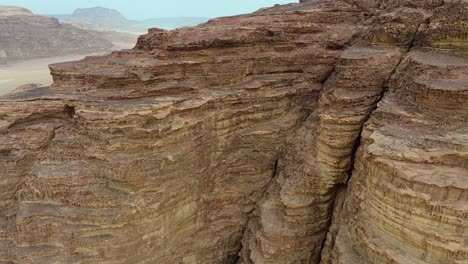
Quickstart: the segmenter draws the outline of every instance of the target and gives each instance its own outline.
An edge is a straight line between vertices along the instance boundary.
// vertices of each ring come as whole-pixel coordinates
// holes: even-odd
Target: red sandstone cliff
[[[262,9],[254,14],[216,19],[197,27],[169,31],[153,30],[141,37],[135,49],[51,66],[55,83],[51,86],[19,90],[0,98],[0,261],[18,263],[396,263],[466,263],[468,256],[467,182],[468,176],[468,81],[467,36],[468,5],[463,1],[353,1],[321,0]]]

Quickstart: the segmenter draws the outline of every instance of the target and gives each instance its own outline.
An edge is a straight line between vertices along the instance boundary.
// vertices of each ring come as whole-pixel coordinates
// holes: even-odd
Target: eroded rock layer
[[[466,73],[463,43],[466,24],[445,18],[452,8],[464,7],[461,2],[421,1],[350,1],[322,0],[263,9],[251,15],[215,19],[197,27],[168,31],[154,29],[140,38],[135,48],[101,57],[90,57],[81,61],[51,65],[54,83],[51,87],[26,86],[0,99],[0,262],[14,263],[319,263],[452,263],[464,263],[466,255],[466,186]],[[433,48],[448,47],[451,40],[439,30],[445,27],[460,31],[454,48],[442,54]],[[346,188],[352,171],[352,185]]]
[[[352,263],[359,260],[363,263],[466,263],[468,257],[467,236],[467,182],[468,177],[467,156],[468,147],[467,136],[467,80],[468,60],[437,53],[416,51],[410,53],[397,72],[389,91],[364,131],[363,144],[359,150],[352,181],[342,212],[338,213],[335,234],[329,236],[330,252],[324,263]]]
[[[245,259],[247,263],[304,263],[317,262],[320,255],[321,246],[329,226],[331,208],[340,185],[346,183],[354,146],[364,122],[380,97],[386,80],[400,59],[399,49],[383,49],[353,48],[346,51],[338,62],[334,73],[325,84],[318,108],[310,115],[290,139],[279,162],[278,175],[270,186],[267,196],[260,202],[254,218],[250,223],[245,239]]]
[[[325,237],[329,229],[331,213],[338,194],[347,184],[354,162],[354,155],[361,133],[362,127],[386,91],[388,81],[406,53],[414,44],[419,29],[433,14],[433,10],[415,7],[381,9],[371,9],[374,23],[361,38],[355,41],[355,45],[346,50],[336,64],[334,72],[325,83],[318,106],[289,140],[281,152],[277,174],[264,198],[260,201],[244,237],[242,260],[247,263],[319,263]]]

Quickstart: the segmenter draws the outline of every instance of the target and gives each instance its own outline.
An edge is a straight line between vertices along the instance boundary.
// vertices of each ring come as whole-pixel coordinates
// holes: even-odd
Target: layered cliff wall
[[[468,263],[467,201],[468,157],[468,57],[459,54],[466,54],[468,7],[467,3],[453,2],[436,9],[432,17],[420,27],[415,39],[415,44],[392,76],[388,86],[388,90],[367,124],[362,134],[361,145],[357,152],[353,175],[348,191],[342,195],[334,216],[335,220],[329,234],[321,263]],[[428,47],[444,48],[442,50],[427,49]]]
[[[467,112],[466,3],[461,1],[334,1],[322,0],[268,8],[249,15],[215,19],[197,27],[168,31],[154,29],[140,38],[135,49],[51,66],[54,82],[50,87],[26,87],[0,98],[0,261],[8,263],[435,263],[465,263],[467,259],[466,230],[467,128]]]

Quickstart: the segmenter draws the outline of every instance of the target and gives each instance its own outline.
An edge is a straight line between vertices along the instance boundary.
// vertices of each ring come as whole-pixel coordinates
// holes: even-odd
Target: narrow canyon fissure
[[[341,130],[322,133],[322,128],[311,130],[315,135],[307,141],[303,138],[295,140],[296,144],[303,144],[314,150],[309,154],[316,155],[312,166],[313,174],[308,176],[312,178],[331,178],[330,186],[323,188],[320,183],[320,179],[311,181],[322,189],[328,190],[324,195],[330,197],[327,203],[329,209],[325,209],[322,227],[316,226],[316,231],[308,227],[298,227],[305,232],[319,233],[322,228],[323,235],[316,242],[312,242],[307,236],[299,235],[303,239],[302,243],[317,247],[319,251],[303,252],[297,250],[284,259],[285,252],[281,257],[276,254],[267,257],[266,255],[256,260],[249,259],[249,256],[264,254],[252,252],[252,244],[262,243],[251,237],[262,235],[263,231],[251,231],[252,234],[248,234],[249,228],[245,230],[241,249],[248,247],[243,254],[243,262],[248,263],[253,263],[265,261],[265,259],[275,259],[274,264],[283,261],[298,261],[319,263],[332,223],[332,217],[336,204],[336,197],[339,192],[345,192],[347,185],[351,178],[355,163],[356,155],[361,143],[361,134],[366,123],[370,118],[387,91],[389,82],[400,65],[412,48],[422,23],[411,34],[410,42],[401,48],[391,47],[382,47],[364,48],[348,47],[335,67],[326,78],[322,85],[322,90],[319,109],[309,115],[307,119],[316,120],[326,130],[330,122],[338,125],[351,117],[349,113],[343,115],[336,113],[334,109],[330,110],[329,106],[347,101],[347,95],[340,95],[340,87],[336,85],[347,78],[348,65],[352,65],[355,61],[360,63],[357,67],[358,71],[372,71],[378,68],[378,73],[371,77],[379,84],[371,89],[373,94],[364,100],[357,99],[358,105],[344,106],[342,111],[350,111],[352,115],[358,116],[357,123],[352,124],[354,133],[349,136],[349,128],[345,128],[342,132],[344,136],[337,135]],[[262,209],[262,204],[267,204],[273,199],[284,199],[275,189],[283,189],[288,177],[281,178],[280,171],[275,168],[276,174],[268,186],[266,196],[261,198],[256,206],[257,223],[253,229],[260,230],[258,226],[262,218],[261,212],[270,211],[287,210],[283,205],[266,206]],[[347,149],[336,157],[324,150],[315,150],[326,143]],[[301,205],[312,214],[316,213],[311,205]],[[335,138],[341,137],[348,138],[346,142],[334,142]],[[346,80],[357,85],[361,80],[357,75],[355,80]],[[361,87],[363,96],[368,93],[369,87]],[[283,150],[282,159],[279,164],[284,163],[284,158],[289,159]],[[326,159],[335,159],[336,164],[327,163]],[[296,192],[295,188],[300,189],[304,186],[293,186],[291,192]],[[293,160],[301,160],[296,157],[297,153],[292,153]],[[311,162],[306,157],[302,162]],[[308,190],[303,190],[304,193],[315,192]],[[281,169],[286,170],[288,165],[284,165]],[[259,238],[268,242],[269,238]],[[299,130],[308,126],[303,124]],[[253,220],[249,217],[247,225]],[[284,212],[284,218],[290,217]],[[288,224],[281,224],[282,228]],[[299,181],[308,181],[301,178]],[[313,185],[312,189],[319,187]],[[366,59],[365,63],[359,62]],[[253,247],[258,249],[259,245]],[[331,129],[336,130],[336,126]],[[270,198],[275,196],[279,198]]]
[[[408,53],[412,50],[417,35],[423,23],[421,23],[417,28],[408,46],[404,51],[401,56],[399,60],[386,79],[381,89],[381,92],[378,98],[375,102],[370,111],[363,121],[358,133],[358,135],[353,147],[350,160],[351,160],[348,172],[346,174],[348,175],[345,183],[341,183],[336,186],[336,194],[333,198],[333,204],[332,209],[330,212],[330,220],[329,224],[327,228],[327,233],[322,242],[322,248],[321,246],[320,256],[322,256],[325,247],[326,241],[330,237],[327,235],[331,232],[330,230],[332,223],[333,213],[340,210],[337,206],[342,206],[342,202],[339,204],[337,204],[337,196],[340,192],[343,196],[345,192],[346,193],[348,185],[353,176],[353,172],[355,168],[356,156],[358,151],[361,146],[361,142],[363,130],[369,120],[383,98],[388,90],[388,86],[390,81],[394,75],[398,68],[406,57]],[[333,241],[331,241],[331,245],[333,248]],[[430,24],[427,21],[426,24]]]

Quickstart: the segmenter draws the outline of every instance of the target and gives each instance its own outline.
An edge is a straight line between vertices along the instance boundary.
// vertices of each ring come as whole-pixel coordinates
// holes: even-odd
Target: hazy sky
[[[130,19],[139,19],[159,17],[185,16],[214,17],[247,13],[254,11],[262,7],[271,6],[275,4],[282,4],[294,2],[298,2],[298,0],[0,0],[0,5],[12,5],[25,7],[39,14],[67,14],[72,13],[74,9],[78,8],[99,6],[113,8],[118,10]]]

